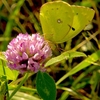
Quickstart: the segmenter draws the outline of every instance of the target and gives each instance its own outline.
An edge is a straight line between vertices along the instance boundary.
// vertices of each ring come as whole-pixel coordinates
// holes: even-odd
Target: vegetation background
[[[42,35],[42,31],[40,22],[39,17],[40,7],[45,3],[51,1],[55,1],[53,0],[0,0],[0,52],[5,51],[10,40],[16,36],[20,33],[24,33],[28,32],[29,34],[36,33],[41,33]],[[57,87],[57,100],[100,100],[100,63],[98,58],[95,62],[91,56],[92,62],[91,60],[91,65],[79,71],[75,74],[70,76],[63,81],[60,85],[62,88]],[[85,6],[92,8],[95,10],[95,15],[93,20],[92,23],[89,24],[88,28],[84,30],[78,35],[70,41],[67,41],[69,42],[62,44],[58,44],[59,48],[63,48],[67,50],[75,50],[83,52],[88,56],[100,49],[100,0],[62,0],[65,1],[72,5],[72,4],[76,5]],[[83,57],[78,58],[70,59],[66,61],[65,60],[60,63],[58,63],[54,66],[55,65],[48,67],[48,69],[47,70],[52,77],[53,77],[56,83],[62,76],[68,72],[75,66],[81,62],[86,58]],[[31,76],[28,80],[24,85],[24,86],[35,89],[35,85],[36,75],[31,75]],[[29,94],[38,96],[36,92],[30,91],[32,92],[28,92]],[[19,74],[18,80],[20,80],[20,76],[21,77]],[[25,92],[26,92],[23,88],[22,90]]]

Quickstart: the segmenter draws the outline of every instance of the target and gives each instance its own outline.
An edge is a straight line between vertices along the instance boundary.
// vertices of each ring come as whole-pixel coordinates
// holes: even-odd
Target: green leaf
[[[45,72],[40,72],[40,70],[37,74],[36,84],[37,90],[39,94],[43,99],[44,100],[56,100],[56,88],[54,80],[50,77],[52,76],[50,76]]]
[[[6,76],[0,76],[0,100],[4,100],[4,98],[6,95],[6,90],[7,92],[6,85]]]
[[[0,61],[0,76],[5,75],[7,76],[7,80],[15,80],[17,77],[19,73],[19,72],[15,70],[11,70],[8,66],[7,67],[5,62],[2,58]],[[4,66],[4,70],[3,69]],[[3,71],[5,70],[5,72]]]
[[[18,91],[11,99],[12,100],[43,100],[38,98],[25,93],[21,92]],[[10,95],[13,91],[9,91]]]
[[[9,69],[6,65],[4,68],[5,68],[6,76],[7,76],[7,80],[15,80],[17,77],[19,73],[18,71],[13,70]],[[0,76],[4,75],[4,74],[1,64],[0,67]]]
[[[6,61],[5,57],[3,53],[4,52],[0,52],[0,60]]]
[[[62,77],[56,82],[56,85],[60,84],[61,82],[71,75],[72,75],[85,68],[92,64],[95,64],[96,61],[100,59],[100,50],[97,51],[91,55],[89,56],[84,60],[76,66]]]
[[[86,57],[86,55],[84,53],[75,51],[67,51],[58,56],[50,59],[50,60],[46,62],[45,67],[49,66],[53,64],[61,61],[65,59],[67,60],[71,58],[78,57],[83,57],[81,56]]]

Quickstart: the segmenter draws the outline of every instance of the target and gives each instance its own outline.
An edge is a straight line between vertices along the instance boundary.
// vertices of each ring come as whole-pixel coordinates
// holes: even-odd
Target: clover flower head
[[[52,55],[52,52],[47,42],[48,41],[44,41],[46,40],[39,34],[38,33],[30,35],[26,33],[27,34],[24,34],[20,33],[19,35],[10,42],[7,49],[5,53],[5,56],[8,61],[8,67],[12,69],[18,70],[22,73],[27,72],[25,71],[30,71],[37,72],[39,70],[43,69],[43,65],[45,60]]]

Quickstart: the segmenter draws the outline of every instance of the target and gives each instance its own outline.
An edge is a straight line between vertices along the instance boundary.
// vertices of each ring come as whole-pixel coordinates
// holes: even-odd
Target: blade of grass
[[[3,37],[5,37],[6,38],[11,36],[11,32],[14,24],[14,20],[15,20],[19,12],[21,7],[23,4],[25,0],[19,0],[13,12],[10,14],[9,19],[7,23],[5,31],[3,35]],[[8,41],[3,41],[0,49],[3,50],[5,50],[8,43]]]
[[[58,85],[68,77],[71,75],[72,75],[85,68],[92,64],[96,61],[100,59],[100,50],[97,51],[88,57],[83,61],[76,66],[62,77],[56,82],[56,85]]]

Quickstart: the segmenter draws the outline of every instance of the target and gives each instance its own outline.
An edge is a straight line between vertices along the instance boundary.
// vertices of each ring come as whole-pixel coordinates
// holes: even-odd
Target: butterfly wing
[[[85,27],[87,25],[90,23],[94,16],[94,12],[95,14],[94,10],[91,9],[86,7],[78,6],[73,5],[72,7],[74,14],[74,18],[73,23],[71,27],[71,29],[63,40],[64,41],[69,41],[67,40],[71,39],[81,32]]]
[[[71,28],[70,26],[72,26],[74,14],[71,7],[68,3],[60,1],[56,1],[54,2],[50,2],[43,5],[40,10],[40,20],[44,36],[45,36],[45,38],[53,42],[58,43],[62,43],[62,39],[64,38]]]

